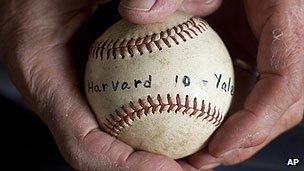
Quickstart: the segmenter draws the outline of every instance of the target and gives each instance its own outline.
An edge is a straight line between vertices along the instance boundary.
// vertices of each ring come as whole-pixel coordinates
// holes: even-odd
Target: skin
[[[289,1],[281,0],[247,0],[224,3],[221,9],[208,19],[224,39],[229,40],[227,45],[233,56],[239,56],[258,69],[259,75],[256,81],[252,75],[236,68],[237,82],[242,83],[243,95],[239,93],[231,114],[210,140],[207,148],[183,160],[175,161],[164,156],[141,151],[134,151],[131,147],[100,130],[94,116],[89,107],[81,90],[81,78],[77,74],[77,70],[72,56],[76,50],[70,45],[74,40],[72,38],[76,32],[93,13],[97,6],[105,2],[101,0],[68,0],[64,1],[54,0],[1,0],[0,5],[0,10],[3,14],[0,18],[0,51],[2,59],[8,69],[11,79],[21,93],[27,103],[48,126],[61,152],[69,164],[78,170],[196,170],[206,165],[218,163],[230,165],[239,163],[249,158],[280,134],[295,126],[303,119],[304,93],[304,33],[302,29],[304,25],[304,2],[300,0]],[[119,8],[120,13],[127,21],[142,24],[155,22],[175,11],[180,10],[197,15],[204,16],[214,12],[221,4],[221,0],[215,0],[211,2],[188,0],[158,0],[149,11],[140,11],[127,9],[121,6]],[[241,8],[243,2],[245,9]]]

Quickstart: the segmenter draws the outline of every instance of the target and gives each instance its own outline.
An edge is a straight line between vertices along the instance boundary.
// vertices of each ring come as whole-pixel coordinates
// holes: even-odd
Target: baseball
[[[137,150],[142,150],[165,155],[174,159],[185,157],[194,153],[203,148],[211,135],[220,125],[229,109],[234,92],[234,74],[232,60],[223,42],[213,29],[203,20],[183,13],[177,12],[158,23],[147,25],[137,25],[121,20],[108,29],[103,35],[96,40],[91,49],[86,68],[85,79],[85,91],[87,99],[101,127],[110,134]]]

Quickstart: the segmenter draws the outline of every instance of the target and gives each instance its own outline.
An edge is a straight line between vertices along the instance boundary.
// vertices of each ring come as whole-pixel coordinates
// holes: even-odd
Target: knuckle
[[[261,145],[267,142],[267,140],[269,137],[269,133],[267,133],[262,131],[258,131],[253,134],[251,134],[247,136],[246,137],[247,141],[246,139],[244,145],[246,148],[255,147]]]
[[[304,109],[303,109],[304,107],[300,107],[302,108],[296,111],[291,111],[293,112],[286,114],[288,115],[284,115],[283,121],[283,125],[285,129],[286,130],[287,130],[299,124],[303,121],[304,113]]]
[[[167,165],[168,164],[168,160],[163,157],[159,159],[159,163],[155,170],[158,171],[164,170],[164,169]]]
[[[36,113],[40,115],[48,115],[54,112],[52,107],[56,105],[57,92],[59,91],[59,87],[57,84],[54,74],[51,74],[50,68],[46,65],[44,65],[39,57],[32,56],[31,58],[23,58],[19,59],[19,67],[21,71],[22,75],[22,81],[16,80],[18,86],[25,98],[25,100]],[[14,77],[14,79],[19,79],[19,77]]]
[[[116,153],[114,159],[111,155],[115,149],[113,148],[117,148],[116,143],[117,139],[111,139],[114,140],[110,143],[106,141],[101,144],[96,139],[95,135],[100,132],[93,130],[81,139],[76,139],[72,138],[74,143],[70,145],[69,152],[66,159],[72,166],[74,168],[78,170],[110,170],[108,171],[115,170],[126,170],[124,166],[126,157],[128,154],[123,150]]]
[[[162,156],[153,156],[153,160],[151,164],[151,160],[148,158],[145,159],[140,161],[137,165],[136,167],[138,167],[138,170],[147,170],[147,168],[151,169],[151,171],[153,167],[153,170],[158,171],[164,170],[168,170],[167,166],[168,164],[168,159],[166,157]],[[154,165],[151,165],[152,164]]]
[[[282,3],[281,5],[277,5],[271,13],[271,17],[267,21],[267,27],[272,34],[272,41],[270,45],[271,55],[271,60],[270,67],[274,70],[278,71],[282,73],[287,73],[291,71],[297,70],[302,67],[304,62],[303,55],[304,50],[303,46],[304,42],[304,32],[301,30],[304,26],[304,9],[300,7],[292,5],[289,3]]]
[[[298,37],[300,36],[285,30],[289,30],[288,28],[284,28],[280,29],[277,28],[272,31],[272,36],[273,38],[272,43],[270,48],[271,52],[271,56],[269,66],[272,70],[282,74],[283,75],[289,75],[294,73],[292,72],[296,72],[303,71],[302,67],[304,63],[303,54],[304,50],[303,46],[304,42],[304,37],[303,35],[300,41]]]
[[[63,154],[63,155],[65,159],[70,165],[73,168],[77,170],[87,170],[89,169],[87,165],[86,165],[84,161],[85,161],[82,156],[81,154],[80,156],[79,150],[76,149],[78,148],[73,148],[71,149],[67,152]]]
[[[288,98],[289,97],[292,101],[292,105],[294,105],[301,100],[304,96],[304,74],[303,76],[304,71],[296,70],[290,73],[289,74],[288,79],[286,79],[285,84],[286,82],[286,87],[285,91]]]

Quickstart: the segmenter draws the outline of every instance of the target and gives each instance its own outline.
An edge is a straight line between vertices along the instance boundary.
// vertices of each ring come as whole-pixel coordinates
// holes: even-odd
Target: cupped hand
[[[241,2],[237,1],[227,9],[228,13],[236,14],[229,17],[226,12],[218,13],[217,25],[223,37],[233,40],[228,46],[232,50],[233,54],[247,57],[243,59],[252,64],[257,60],[257,68],[260,75],[258,80],[243,106],[239,111],[231,115],[210,141],[208,148],[178,163],[166,157],[145,152],[135,152],[132,148],[101,131],[79,87],[82,78],[77,77],[73,54],[74,50],[69,44],[73,35],[83,22],[89,18],[98,4],[103,4],[103,0],[69,0],[65,1],[29,0],[22,1],[14,0],[2,0],[0,4],[0,10],[4,14],[0,20],[1,27],[0,32],[0,46],[4,61],[9,71],[12,80],[28,103],[49,127],[65,159],[75,168],[79,170],[196,170],[202,167],[206,168],[218,163],[233,164],[241,161],[251,156],[278,135],[298,123],[303,116],[303,69],[302,47],[304,38],[300,28],[303,28],[303,11],[301,1],[287,2],[283,0],[274,2],[262,1],[245,1],[246,10],[249,22],[259,44],[259,51],[256,59],[254,51],[255,44],[245,39],[248,35],[244,27],[238,27],[245,22],[238,18],[238,6]],[[144,1],[130,0],[121,2],[120,12],[124,18],[132,22],[144,24],[154,22],[177,10],[182,10],[192,14],[204,16],[211,13],[220,6],[221,2],[217,0],[183,0],[154,0]],[[239,71],[236,76],[246,77],[246,73]],[[242,83],[245,87],[251,82],[245,79]],[[235,32],[231,25],[237,26],[237,32]]]
[[[298,124],[303,119],[304,99],[304,34],[303,30],[304,26],[304,2],[300,0],[290,1],[280,0],[274,1],[254,0],[239,0],[231,2],[224,1],[221,8],[214,14],[208,18],[210,23],[225,41],[233,58],[239,58],[247,62],[250,66],[240,64],[241,68],[249,70],[256,68],[259,75],[247,97],[244,96],[244,92],[250,89],[250,84],[252,80],[236,67],[237,85],[242,92],[237,92],[236,97],[239,102],[244,101],[241,106],[234,106],[230,115],[210,140],[207,148],[187,158],[185,161],[194,168],[212,168],[220,164],[224,164],[229,165],[238,163],[249,158],[275,138],[282,133]],[[180,10],[197,15],[203,16],[211,13],[220,6],[222,0],[156,0],[158,1],[149,0],[145,1],[133,0],[123,1],[120,7],[120,12],[128,21],[136,23],[147,23],[154,22],[160,19],[176,10]],[[249,89],[244,90],[244,86]]]
[[[102,4],[103,0],[67,0],[63,1],[59,0],[1,0],[0,5],[1,16],[0,19],[0,41],[1,55],[13,82],[19,90],[25,100],[31,107],[48,126],[53,135],[56,142],[65,159],[77,170],[143,170],[147,171],[164,170],[172,170],[177,171],[182,169],[178,163],[167,157],[140,151],[136,152],[129,146],[124,143],[101,131],[96,120],[87,103],[80,88],[82,78],[78,78],[74,52],[75,52],[71,45],[72,38],[77,29],[90,17],[98,5]],[[86,60],[85,56],[82,60]]]

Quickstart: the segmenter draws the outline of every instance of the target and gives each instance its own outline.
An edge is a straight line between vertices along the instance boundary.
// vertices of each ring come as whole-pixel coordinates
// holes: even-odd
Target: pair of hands
[[[257,67],[259,78],[252,88],[250,84],[255,78],[237,68],[237,85],[242,86],[241,94],[236,94],[237,98],[240,103],[236,105],[235,112],[231,114],[211,139],[207,148],[185,159],[175,161],[166,157],[141,151],[136,151],[124,143],[101,131],[96,120],[87,103],[81,90],[82,79],[77,76],[74,54],[75,50],[70,45],[76,32],[90,17],[95,11],[97,6],[107,2],[103,0],[23,0],[1,0],[0,5],[0,10],[2,14],[0,18],[0,52],[7,67],[12,80],[23,96],[25,100],[49,127],[61,152],[67,161],[75,168],[79,170],[186,170],[210,169],[220,164],[236,164],[250,157],[280,134],[299,123],[303,119],[304,97],[304,31],[304,2],[300,0],[290,1],[280,0],[274,1],[266,0],[238,0],[222,4],[222,8],[211,17],[209,22],[221,35],[223,39],[229,40],[227,45],[232,55],[240,58]],[[221,0],[126,0],[121,2],[119,9],[121,15],[129,21],[142,24],[155,22],[175,11],[180,10],[197,15],[204,16],[214,12],[221,4]],[[245,92],[250,90],[249,95],[244,97]]]

